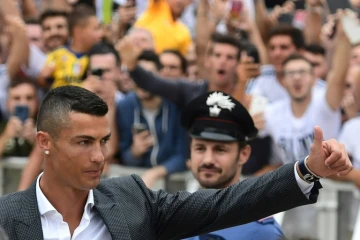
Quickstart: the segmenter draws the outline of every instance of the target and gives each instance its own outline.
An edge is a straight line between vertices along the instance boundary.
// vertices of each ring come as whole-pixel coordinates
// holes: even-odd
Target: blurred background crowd
[[[0,158],[17,157],[27,157],[28,162],[22,174],[19,190],[25,189],[36,179],[42,168],[43,154],[36,145],[35,128],[37,111],[43,97],[51,89],[66,85],[80,86],[96,93],[108,103],[112,135],[109,144],[108,163],[145,169],[142,177],[148,187],[152,188],[157,180],[165,178],[174,173],[187,171],[192,168],[189,158],[189,138],[181,126],[181,115],[183,107],[194,98],[207,91],[221,91],[230,94],[244,105],[249,110],[259,131],[259,136],[251,141],[252,153],[250,158],[242,167],[242,175],[257,176],[275,169],[286,163],[294,162],[308,155],[313,138],[313,128],[317,125],[323,129],[325,139],[336,138],[345,144],[355,169],[349,176],[341,178],[333,177],[332,181],[349,181],[360,187],[360,133],[360,26],[356,17],[360,7],[360,0],[299,0],[295,1],[273,0],[1,0],[0,9]],[[291,239],[318,239],[312,230],[317,227],[313,220],[316,213],[313,208],[308,207],[290,216],[283,226],[284,233]],[[356,214],[356,203],[360,201],[355,194],[340,204],[351,208]],[[352,233],[354,224],[350,224],[349,237]]]

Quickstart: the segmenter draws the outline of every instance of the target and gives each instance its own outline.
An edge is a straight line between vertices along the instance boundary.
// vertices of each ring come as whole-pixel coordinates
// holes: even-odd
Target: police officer
[[[184,110],[182,122],[184,127],[189,131],[191,138],[191,157],[189,165],[193,174],[202,188],[212,188],[219,189],[227,187],[239,181],[242,168],[250,156],[251,148],[246,142],[257,135],[257,130],[251,117],[245,108],[238,102],[229,96],[221,92],[207,93],[193,100]],[[225,229],[195,237],[188,239],[195,240],[221,239],[232,240],[244,239],[251,240],[276,240],[284,238],[281,228],[272,216],[265,219],[234,227]]]

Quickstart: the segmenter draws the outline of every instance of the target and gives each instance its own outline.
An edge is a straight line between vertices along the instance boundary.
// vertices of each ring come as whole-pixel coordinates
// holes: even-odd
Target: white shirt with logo
[[[276,143],[282,148],[286,156],[285,160],[287,163],[297,161],[305,157],[309,154],[313,140],[314,128],[317,124],[323,130],[324,136],[324,140],[337,137],[339,133],[341,125],[341,115],[340,110],[333,111],[327,102],[325,96],[326,90],[313,92],[311,101],[305,113],[300,118],[296,118],[293,114],[291,106],[291,102],[289,98],[278,101],[270,105],[265,111],[265,115],[266,125],[265,129],[261,131],[260,136],[271,135]]]

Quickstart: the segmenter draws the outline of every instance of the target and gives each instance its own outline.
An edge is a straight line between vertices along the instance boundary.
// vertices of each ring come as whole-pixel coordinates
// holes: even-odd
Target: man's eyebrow
[[[95,140],[95,138],[91,136],[85,135],[78,135],[80,136],[75,136],[75,138],[80,139]]]
[[[78,135],[80,136],[75,136],[76,139],[83,139],[95,141],[96,139],[94,137],[86,135]],[[102,140],[106,140],[110,139],[111,133],[109,133],[109,134],[102,138]]]
[[[109,133],[109,134],[102,138],[102,140],[106,140],[110,139],[111,135],[111,133]]]

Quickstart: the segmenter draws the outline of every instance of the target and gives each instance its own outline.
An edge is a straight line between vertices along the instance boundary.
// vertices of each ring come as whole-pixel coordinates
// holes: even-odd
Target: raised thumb
[[[315,126],[314,129],[314,139],[313,144],[311,150],[312,152],[316,152],[321,151],[322,147],[323,137],[323,133],[320,127],[319,126]]]

